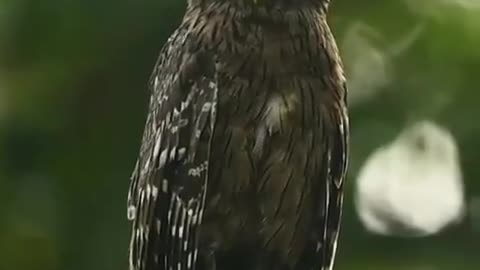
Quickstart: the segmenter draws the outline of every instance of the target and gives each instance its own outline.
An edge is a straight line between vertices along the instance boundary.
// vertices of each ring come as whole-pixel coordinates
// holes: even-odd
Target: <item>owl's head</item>
[[[326,10],[331,0],[188,0],[189,5],[221,4],[229,4],[232,6],[242,8],[255,10],[256,9],[268,9],[287,10],[291,10],[308,7],[315,8],[320,8]]]
[[[244,2],[250,2],[254,4],[252,5],[275,5],[286,6],[290,6],[294,7],[296,5],[300,5],[314,3],[312,4],[319,3],[327,3],[331,1],[329,0],[248,0]],[[226,0],[229,1],[243,1],[241,0]]]

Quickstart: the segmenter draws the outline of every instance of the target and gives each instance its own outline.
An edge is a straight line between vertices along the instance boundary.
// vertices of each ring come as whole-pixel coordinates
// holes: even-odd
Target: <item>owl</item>
[[[346,100],[346,81],[336,44],[326,20],[330,0],[188,0],[185,16],[180,25],[165,44],[155,65],[149,84],[151,92],[150,105],[138,158],[131,180],[128,196],[128,216],[132,225],[129,253],[129,270],[332,270],[341,219],[344,182],[347,168],[349,127]]]

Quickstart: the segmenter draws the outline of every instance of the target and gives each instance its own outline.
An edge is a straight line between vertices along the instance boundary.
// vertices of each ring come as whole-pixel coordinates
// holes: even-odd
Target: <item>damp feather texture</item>
[[[151,99],[139,155],[131,180],[128,196],[128,217],[132,225],[129,253],[129,270],[332,270],[341,219],[344,180],[346,175],[348,155],[348,123],[345,78],[335,42],[326,21],[327,0],[189,0],[184,20],[163,47],[150,80]]]

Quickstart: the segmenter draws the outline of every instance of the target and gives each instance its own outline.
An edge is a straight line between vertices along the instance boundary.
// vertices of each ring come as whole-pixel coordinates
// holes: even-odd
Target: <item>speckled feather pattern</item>
[[[129,257],[130,270],[217,270],[245,269],[258,270],[328,270],[333,265],[341,215],[343,195],[343,182],[346,174],[348,154],[348,123],[345,80],[336,45],[326,21],[328,1],[316,0],[191,0],[182,23],[165,45],[156,64],[150,83],[152,96],[139,156],[131,181],[128,198],[128,216],[132,223]]]

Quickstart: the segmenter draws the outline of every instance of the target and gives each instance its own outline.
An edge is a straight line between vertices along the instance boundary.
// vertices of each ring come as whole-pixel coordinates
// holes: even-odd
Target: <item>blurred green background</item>
[[[146,85],[160,47],[182,18],[184,1],[176,0],[41,0],[0,0],[0,270],[92,270],[127,269],[127,248],[130,228],[126,218],[126,195],[129,179],[136,157],[147,109],[148,93]],[[347,67],[351,98],[352,154],[345,217],[337,261],[337,270],[401,270],[480,269],[480,186],[478,180],[480,169],[476,164],[480,159],[480,91],[480,2],[475,0],[335,0],[329,18]],[[353,197],[353,184],[358,171],[369,154],[381,145],[393,139],[408,123],[428,118],[449,129],[457,140],[466,189],[467,215],[462,222],[434,236],[419,238],[382,237],[366,232],[355,212]]]

